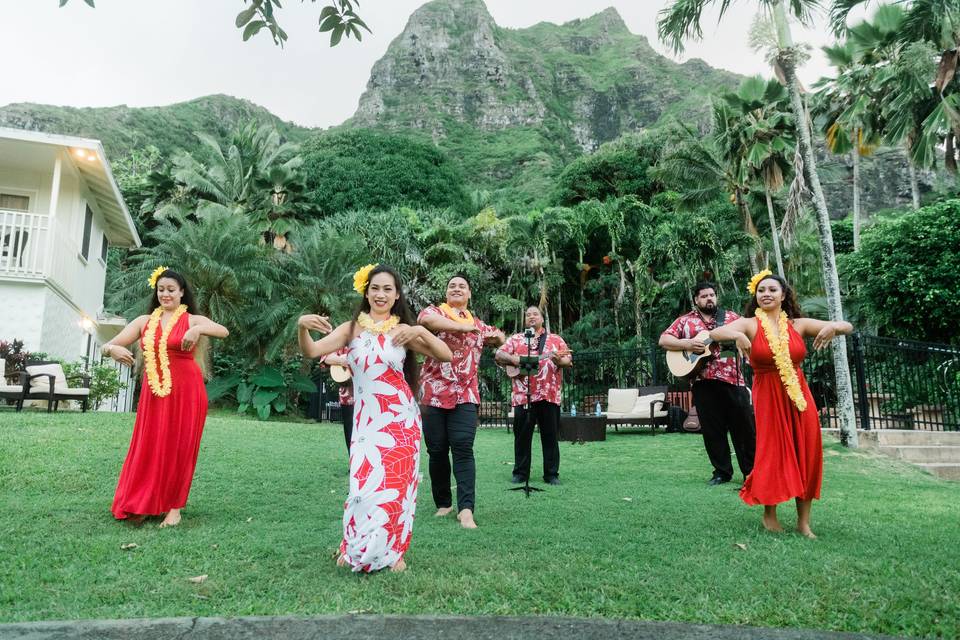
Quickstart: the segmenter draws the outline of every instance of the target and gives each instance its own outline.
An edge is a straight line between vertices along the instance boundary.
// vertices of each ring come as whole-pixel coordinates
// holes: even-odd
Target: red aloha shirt
[[[745,385],[744,378],[737,366],[735,358],[729,356],[719,357],[718,355],[722,349],[719,343],[713,342],[709,348],[715,357],[710,359],[697,377],[697,379],[712,380],[718,380],[733,385]],[[679,339],[691,339],[701,332],[717,328],[715,318],[706,324],[698,311],[694,310],[679,317],[661,335],[670,335]],[[740,317],[737,313],[727,310],[725,317],[725,324],[729,324]]]
[[[350,406],[354,405],[353,388],[352,379],[351,379],[339,385],[339,403],[343,406]],[[346,356],[349,352],[349,347],[344,347],[328,355]],[[326,364],[325,362],[326,356],[320,360],[321,364]]]
[[[465,403],[480,404],[478,377],[478,367],[484,343],[484,334],[495,329],[474,316],[474,324],[480,332],[453,332],[441,331],[437,335],[451,350],[453,357],[450,363],[442,363],[432,358],[426,358],[420,373],[420,403],[428,406],[450,409]],[[432,315],[447,317],[437,306],[429,306],[418,315],[418,322]]]
[[[555,364],[552,359],[547,358],[540,361],[537,374],[531,378],[531,402],[546,401],[558,405],[562,405],[562,369]],[[525,406],[527,399],[527,376],[518,375],[512,379],[512,407]],[[507,354],[523,356],[528,355],[527,340],[521,332],[510,337],[500,349]],[[560,335],[548,334],[543,349],[544,355],[569,348]],[[533,355],[537,355],[537,348],[542,329],[540,334],[531,341],[533,348]]]

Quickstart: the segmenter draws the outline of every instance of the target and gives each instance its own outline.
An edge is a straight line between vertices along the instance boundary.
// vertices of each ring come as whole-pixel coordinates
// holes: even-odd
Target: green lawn
[[[513,437],[501,430],[481,432],[478,438],[478,531],[462,531],[453,518],[434,519],[428,479],[422,485],[408,573],[359,576],[336,568],[330,556],[339,540],[347,465],[339,426],[243,420],[219,414],[208,421],[193,489],[181,528],[160,530],[152,523],[139,528],[114,521],[108,510],[133,423],[133,415],[0,412],[0,621],[226,615],[324,614],[352,612],[594,616],[810,628],[951,638],[960,632],[960,484],[938,480],[904,464],[827,444],[824,497],[814,508],[815,542],[794,534],[770,535],[760,530],[760,508],[748,508],[738,500],[733,484],[706,487],[709,471],[699,437],[684,435],[611,434],[605,443],[562,444],[561,486],[528,499],[508,489]],[[784,508],[782,520],[792,526],[796,514]],[[202,574],[210,576],[200,585],[187,580]]]

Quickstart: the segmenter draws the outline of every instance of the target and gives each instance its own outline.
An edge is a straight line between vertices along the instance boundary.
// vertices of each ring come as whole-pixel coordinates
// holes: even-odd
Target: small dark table
[[[607,420],[605,416],[594,416],[590,415],[580,416],[573,416],[566,414],[560,416],[559,440],[580,443],[592,441],[605,441]]]

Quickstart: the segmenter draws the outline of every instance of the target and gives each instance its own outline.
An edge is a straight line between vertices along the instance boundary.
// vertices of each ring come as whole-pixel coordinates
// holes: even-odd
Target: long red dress
[[[207,411],[207,397],[202,374],[192,351],[181,350],[182,339],[189,327],[189,314],[184,312],[171,330],[167,342],[172,391],[165,397],[157,397],[153,393],[144,374],[130,447],[121,471],[112,507],[113,515],[119,520],[133,515],[157,515],[185,506],[192,481]],[[155,342],[159,344],[163,328],[157,328]],[[143,347],[145,328],[140,340]]]
[[[750,359],[754,374],[752,385],[757,437],[755,464],[752,472],[745,480],[739,496],[749,505],[774,505],[797,497],[804,500],[820,499],[823,460],[820,425],[816,406],[800,366],[807,353],[803,338],[794,330],[792,323],[788,323],[790,357],[796,369],[800,386],[806,399],[806,410],[801,413],[789,397],[780,377],[770,346],[758,317],[756,335],[752,343]]]

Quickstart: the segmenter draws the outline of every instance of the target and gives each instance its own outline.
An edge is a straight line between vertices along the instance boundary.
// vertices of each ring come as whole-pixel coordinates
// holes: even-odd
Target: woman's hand
[[[741,333],[735,339],[737,348],[743,358],[749,359],[751,351],[752,344],[749,338],[745,334]]]
[[[134,357],[131,351],[126,348],[119,345],[109,345],[108,354],[114,361],[132,367],[134,364]]]
[[[419,325],[413,326],[405,324],[398,324],[391,334],[391,338],[395,346],[403,346],[419,337],[423,337],[430,332],[424,327]]]
[[[836,323],[830,322],[820,330],[820,331],[815,337],[813,343],[815,350],[821,350],[827,347],[837,334]]]
[[[327,316],[322,316],[314,314],[307,314],[299,317],[298,320],[298,327],[319,332],[326,335],[334,330]]]
[[[199,326],[195,326],[187,330],[182,338],[181,347],[183,351],[189,351],[195,347],[202,334],[201,334]]]

